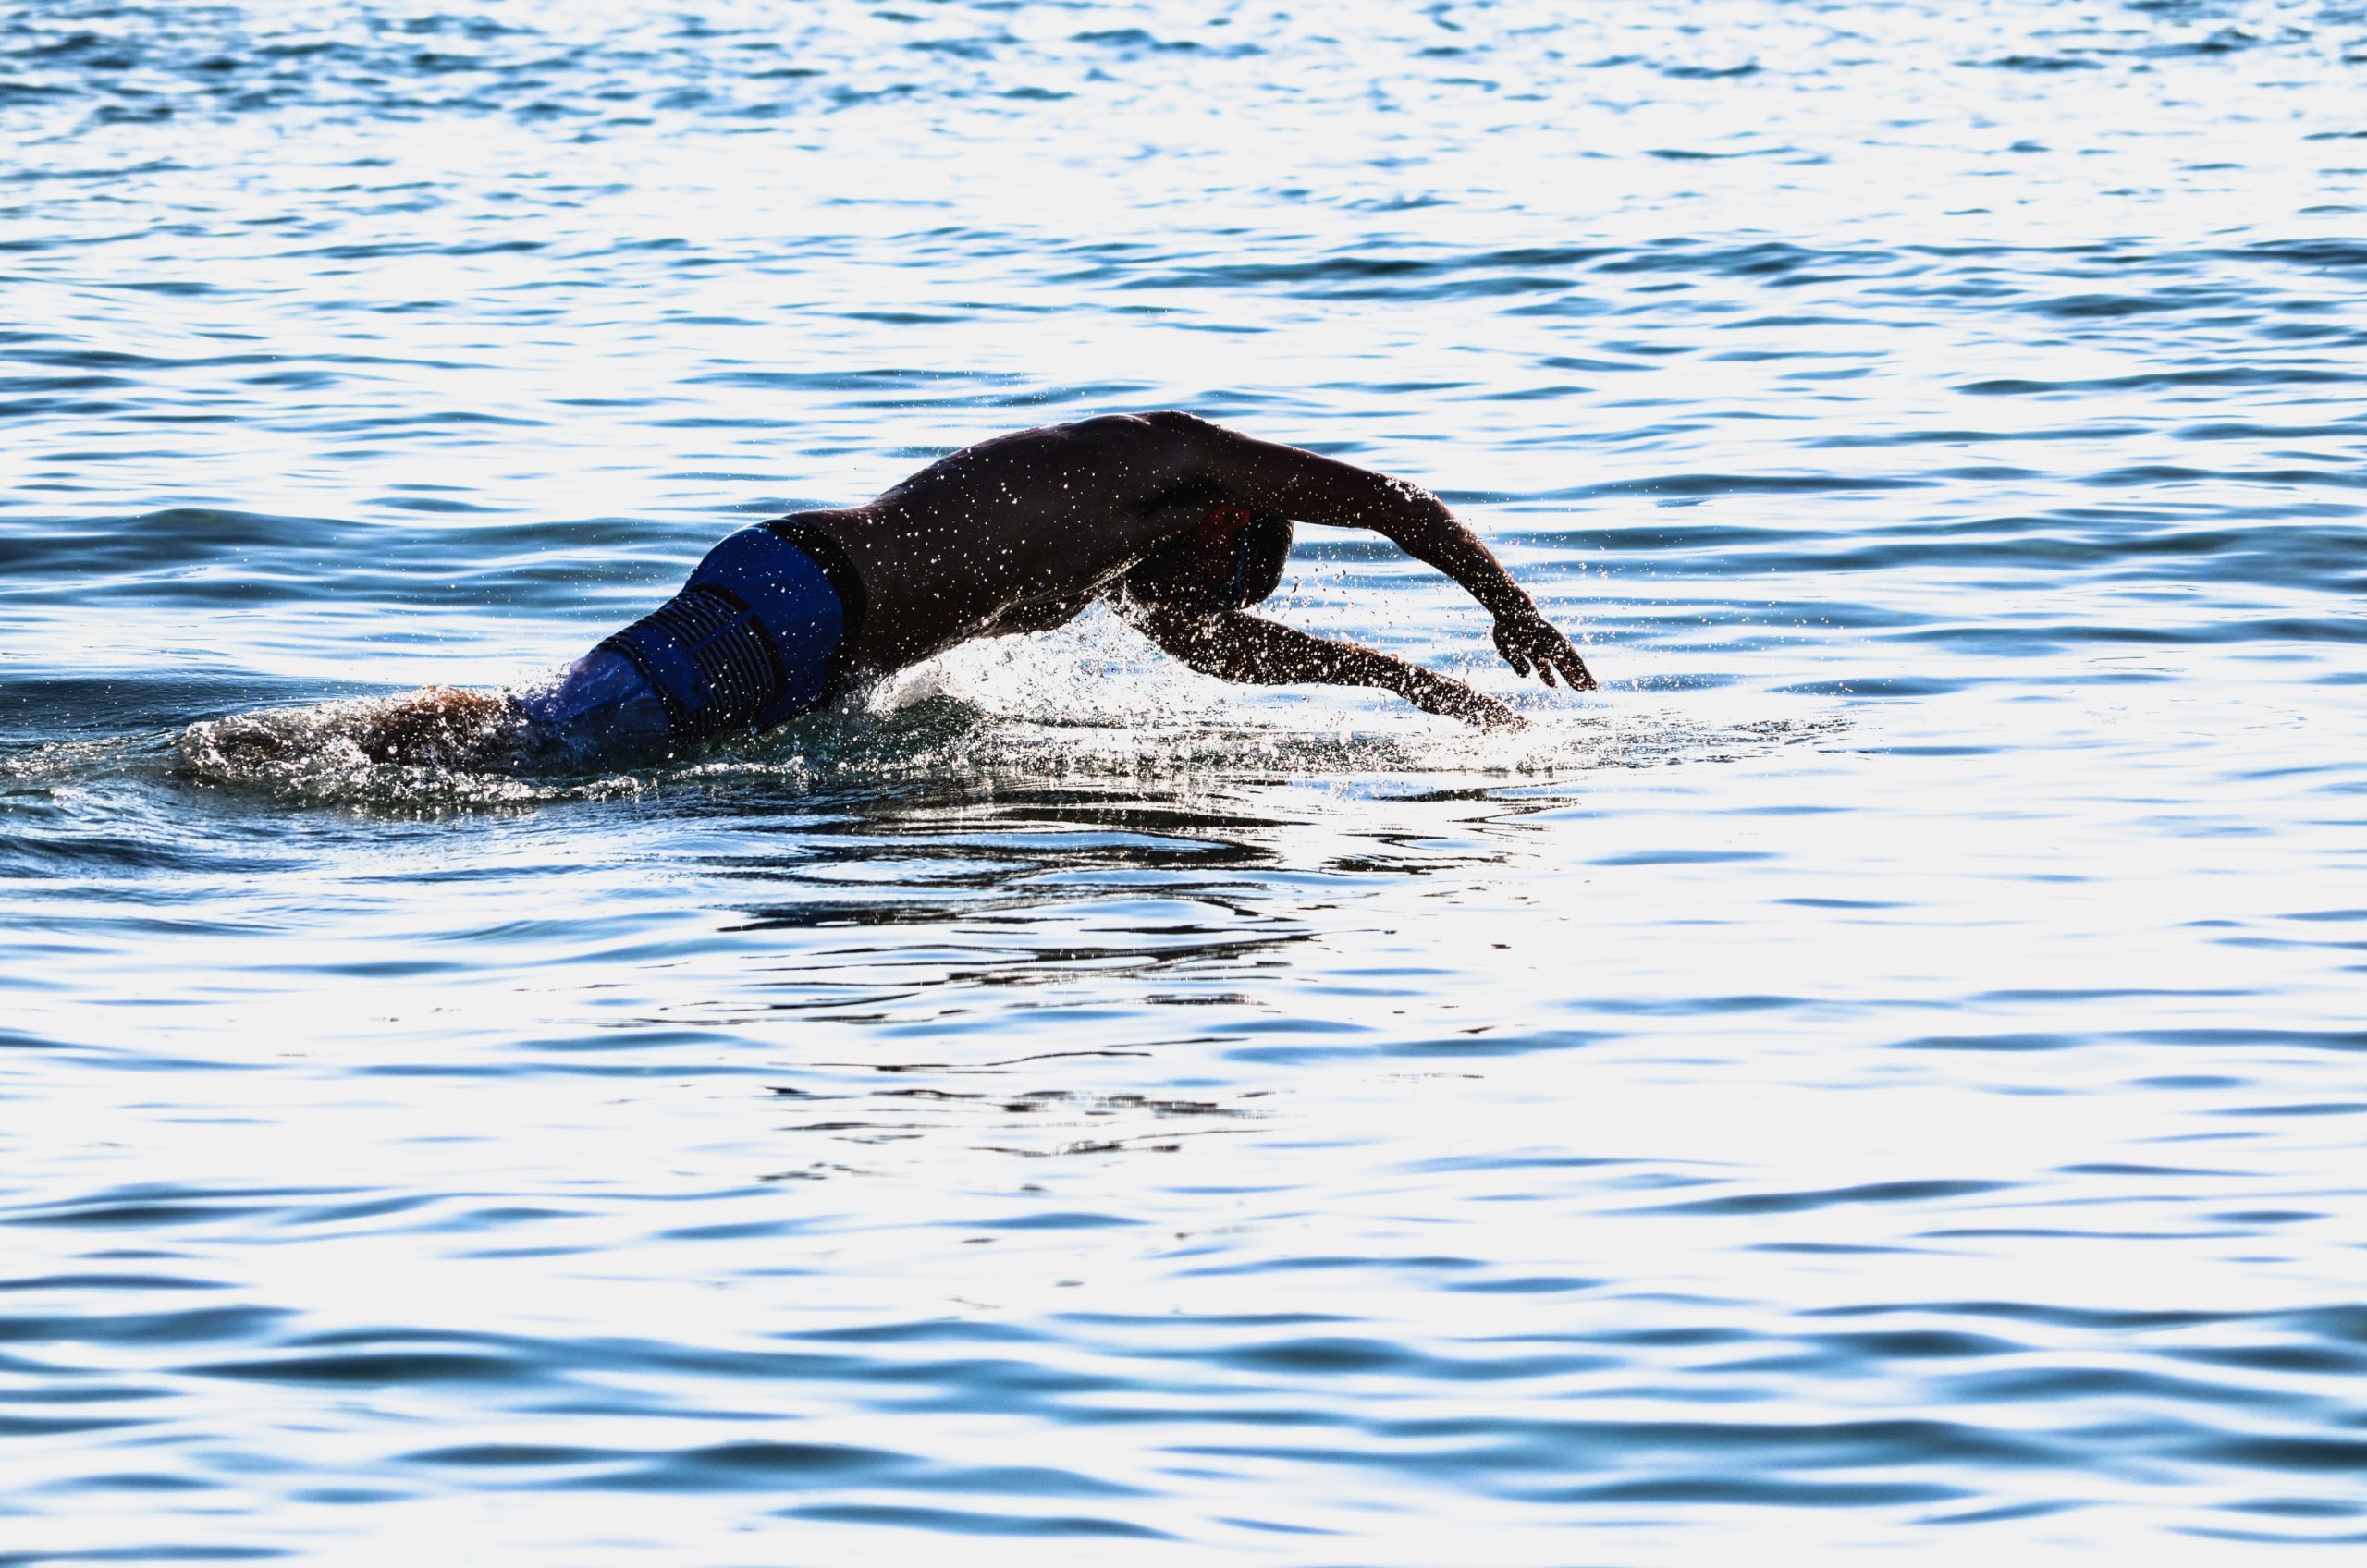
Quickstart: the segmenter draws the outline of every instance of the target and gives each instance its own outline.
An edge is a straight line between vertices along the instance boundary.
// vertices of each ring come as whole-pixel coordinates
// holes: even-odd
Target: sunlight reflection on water
[[[2358,1542],[2361,1074],[2361,244],[2358,9],[2264,0],[2097,6],[1545,7],[512,6],[481,16],[363,3],[193,11],[70,4],[9,11],[0,509],[0,1562],[289,1554],[323,1561],[856,1562],[945,1537],[987,1563],[1233,1553],[1292,1563],[1828,1561],[1844,1550],[2253,1562],[2264,1544]],[[665,593],[715,538],[757,515],[864,496],[946,448],[1021,423],[1163,404],[1373,463],[1438,488],[1586,640],[1600,694],[1515,693],[1473,607],[1371,542],[1305,529],[1276,613],[1444,668],[1521,703],[1530,732],[1475,738],[1360,692],[1228,690],[1169,667],[1112,620],[959,654],[775,736],[630,776],[374,765],[351,744],[359,716],[405,686],[532,681]]]

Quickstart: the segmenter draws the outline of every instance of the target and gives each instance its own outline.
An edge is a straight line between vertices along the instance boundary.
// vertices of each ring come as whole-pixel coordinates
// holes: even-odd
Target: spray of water
[[[1055,634],[975,643],[847,696],[767,736],[742,736],[627,770],[582,771],[535,757],[516,712],[497,696],[439,690],[252,712],[194,723],[168,742],[168,771],[196,787],[257,791],[288,802],[415,807],[604,798],[692,781],[765,780],[791,788],[837,788],[917,778],[1023,784],[1130,780],[1191,787],[1281,778],[1456,776],[1477,783],[1530,781],[1588,770],[1718,758],[1830,732],[1833,716],[1710,715],[1699,692],[1681,710],[1633,705],[1631,692],[1579,700],[1553,692],[1508,692],[1530,722],[1522,731],[1478,731],[1410,709],[1379,693],[1315,688],[1245,689],[1205,678],[1150,654],[1111,618],[1095,614]]]

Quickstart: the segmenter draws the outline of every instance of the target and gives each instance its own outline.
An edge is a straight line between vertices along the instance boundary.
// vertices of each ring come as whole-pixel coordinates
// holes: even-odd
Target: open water
[[[209,6],[14,0],[0,21],[0,1562],[878,1563],[1638,1564],[2355,1561],[2367,1536],[2367,7],[2324,3],[1386,5],[329,1]],[[1110,620],[950,657],[841,711],[665,772],[583,780],[374,767],[350,744],[354,705],[413,685],[532,680],[664,594],[713,539],[762,515],[863,498],[942,451],[1017,425],[1170,404],[1401,473],[1442,492],[1582,638],[1603,691],[1520,694],[1530,732],[1482,740],[1364,692],[1227,690],[1175,668]],[[1475,607],[1367,539],[1306,530],[1277,611],[1514,692]]]

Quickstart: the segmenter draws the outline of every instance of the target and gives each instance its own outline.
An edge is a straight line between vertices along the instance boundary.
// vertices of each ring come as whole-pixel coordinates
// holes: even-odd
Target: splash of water
[[[1714,759],[1830,734],[1841,722],[1832,713],[1709,715],[1698,698],[1680,712],[1519,692],[1528,728],[1513,732],[1473,730],[1363,692],[1246,691],[1138,654],[1114,619],[1097,615],[1058,633],[971,644],[872,685],[767,735],[737,737],[632,768],[587,771],[535,756],[516,710],[497,696],[440,689],[239,714],[192,724],[171,741],[171,772],[198,786],[255,790],[292,802],[391,806],[501,805],[615,796],[675,783],[756,780],[798,790],[936,777],[1023,783],[1116,780],[1211,785],[1275,778],[1448,776],[1480,783],[1525,782],[1592,770]]]

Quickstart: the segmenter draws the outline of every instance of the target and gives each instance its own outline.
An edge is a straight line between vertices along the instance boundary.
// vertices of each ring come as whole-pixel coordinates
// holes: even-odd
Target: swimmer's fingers
[[[1573,690],[1590,690],[1597,684],[1569,639],[1534,610],[1504,616],[1494,628],[1494,642],[1500,654],[1516,673],[1525,677],[1533,672],[1548,688],[1556,684],[1556,675]]]
[[[1465,722],[1484,729],[1502,731],[1515,731],[1528,729],[1528,719],[1498,700],[1475,692],[1476,702],[1471,704],[1469,711],[1454,715]]]
[[[1424,670],[1417,670],[1403,692],[1418,708],[1481,729],[1492,730],[1516,730],[1527,728],[1527,721],[1510,706],[1459,681]]]
[[[1527,729],[1527,720],[1500,700],[1457,683],[1455,689],[1432,710],[1478,729],[1498,731],[1512,731]]]
[[[1572,691],[1596,690],[1598,683],[1575,648],[1571,647],[1556,659],[1555,666]]]
[[[1525,678],[1531,673],[1531,665],[1526,651],[1525,629],[1513,618],[1498,619],[1493,633],[1493,640],[1499,654],[1515,673]]]
[[[1548,685],[1551,685],[1556,673],[1572,691],[1591,690],[1596,684],[1582,657],[1563,632],[1547,626],[1552,644],[1539,659],[1540,672]]]

